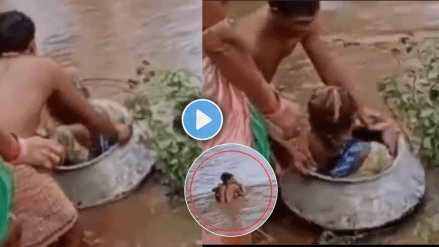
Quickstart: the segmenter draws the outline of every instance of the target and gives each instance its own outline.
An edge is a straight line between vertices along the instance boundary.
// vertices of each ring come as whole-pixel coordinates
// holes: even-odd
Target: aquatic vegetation
[[[437,128],[439,121],[439,82],[439,38],[428,38],[418,45],[416,54],[403,62],[410,67],[405,73],[398,77],[388,78],[379,86],[379,90],[385,98],[388,105],[404,125],[408,133],[411,142],[423,158],[427,165],[432,166],[439,166],[439,128]]]
[[[181,114],[185,107],[192,101],[199,98],[201,95],[200,79],[193,75],[190,71],[185,69],[167,70],[154,68],[145,60],[141,66],[137,68],[138,80],[129,80],[129,86],[134,89],[134,95],[126,100],[125,105],[133,116],[133,119],[143,128],[148,132],[149,138],[145,140],[145,144],[152,152],[155,157],[162,162],[165,168],[165,172],[169,175],[169,184],[175,193],[181,194],[183,190],[183,185],[188,171],[192,163],[201,153],[201,147],[199,143],[190,137],[184,132],[181,121]]]

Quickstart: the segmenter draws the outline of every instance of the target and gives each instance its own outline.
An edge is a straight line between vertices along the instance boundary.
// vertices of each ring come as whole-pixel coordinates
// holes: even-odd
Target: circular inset
[[[213,102],[209,100],[203,99],[199,99],[194,101],[193,101],[187,105],[182,114],[182,124],[185,131],[188,135],[194,139],[202,141],[203,140],[207,140],[212,138],[218,134],[222,127],[223,121],[223,116],[221,111],[219,107]]]
[[[214,147],[202,153],[194,162],[189,170],[185,183],[185,196],[187,205],[192,216],[205,230],[221,236],[234,237],[248,234],[257,229],[266,221],[273,211],[278,195],[278,185],[274,171],[270,164],[262,155],[252,148],[238,144],[222,144]]]

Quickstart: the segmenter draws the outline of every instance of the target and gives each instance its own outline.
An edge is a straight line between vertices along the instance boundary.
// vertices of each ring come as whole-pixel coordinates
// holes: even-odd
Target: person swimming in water
[[[222,184],[220,184],[211,191],[216,193],[215,194],[216,201],[222,203],[226,203],[230,202],[234,199],[239,197],[243,197],[245,192],[242,184],[239,183],[234,177],[231,173],[224,172],[221,175]]]
[[[353,130],[356,125],[358,106],[349,92],[345,89],[334,86],[315,89],[308,103],[308,111],[311,130],[309,137],[309,147],[317,172],[335,177],[341,177],[372,175],[378,173],[391,164],[391,157],[388,148],[383,144],[376,142],[368,142],[352,137]]]

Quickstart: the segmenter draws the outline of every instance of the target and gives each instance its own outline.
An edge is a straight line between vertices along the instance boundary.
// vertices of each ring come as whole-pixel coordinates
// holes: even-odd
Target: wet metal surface
[[[399,153],[391,167],[374,176],[354,179],[347,181],[316,175],[309,179],[305,179],[293,173],[287,174],[280,179],[280,186],[285,203],[298,215],[327,229],[334,230],[364,230],[378,228],[400,219],[413,211],[424,196],[425,190],[425,171],[417,158],[411,152],[405,140],[401,136],[398,147]],[[297,191],[291,191],[291,188],[297,188]]]
[[[78,209],[93,207],[98,206],[124,198],[144,180],[147,175],[151,172],[156,161],[151,155],[150,151],[138,140],[145,137],[145,133],[136,125],[134,125],[132,140],[121,148],[118,144],[102,155],[93,160],[73,167],[66,167],[75,169],[62,170],[55,173],[55,178],[65,193]]]

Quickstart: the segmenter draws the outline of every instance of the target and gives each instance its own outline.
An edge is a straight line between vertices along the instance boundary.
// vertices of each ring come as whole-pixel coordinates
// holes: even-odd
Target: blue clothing
[[[346,141],[344,146],[341,152],[334,158],[335,164],[334,170],[330,171],[330,175],[334,177],[340,178],[349,176],[356,172],[361,165],[360,160],[361,157],[369,153],[371,149],[370,143],[361,141],[356,139],[351,139]]]
[[[99,139],[99,146],[97,147],[92,147],[90,150],[90,154],[91,158],[97,157],[98,156],[104,153],[109,150],[112,146],[116,144],[117,143],[113,140],[108,139],[110,138],[105,138],[102,136],[100,136]],[[93,105],[94,109],[101,115],[109,119],[109,117],[106,112],[102,107],[97,105]]]

